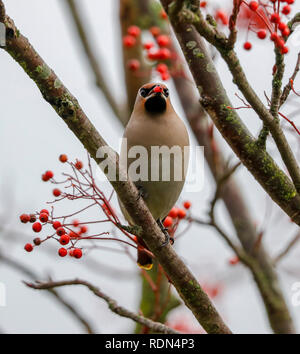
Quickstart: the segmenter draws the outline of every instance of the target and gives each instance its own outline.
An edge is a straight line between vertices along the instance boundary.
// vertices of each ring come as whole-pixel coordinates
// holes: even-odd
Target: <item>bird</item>
[[[143,198],[152,215],[168,238],[168,235],[163,226],[163,221],[177,201],[185,183],[185,178],[188,166],[189,154],[189,136],[184,123],[175,111],[171,103],[169,90],[166,85],[159,83],[148,83],[139,88],[131,116],[125,129],[121,146],[120,159],[121,163],[125,164],[129,178],[133,179],[136,186],[139,191],[139,195]],[[153,264],[152,257],[146,252],[142,250],[147,248],[141,237],[137,236],[138,249],[137,263],[139,267],[148,270],[152,268]],[[151,151],[156,151],[155,149],[164,149],[164,147],[169,148],[165,151],[176,151],[176,154],[170,154],[169,165],[163,165],[163,155],[151,155]],[[119,199],[120,208],[128,223],[133,226],[134,223]],[[136,146],[142,152],[139,156],[135,156],[130,153]],[[138,159],[142,159],[140,169],[144,168],[143,172],[130,167],[135,167]],[[178,153],[182,159],[180,164],[176,157]],[[142,176],[146,176],[146,178],[139,178],[139,171]],[[159,171],[152,171],[157,167]],[[143,153],[147,152],[146,159]],[[168,166],[170,170],[168,175]],[[166,174],[164,178],[164,171]]]

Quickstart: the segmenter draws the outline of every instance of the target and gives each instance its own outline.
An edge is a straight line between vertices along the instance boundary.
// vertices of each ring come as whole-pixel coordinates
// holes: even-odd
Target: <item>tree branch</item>
[[[115,313],[122,317],[125,317],[131,319],[136,322],[146,326],[150,328],[155,332],[169,334],[177,334],[180,333],[163,324],[158,322],[155,322],[140,315],[138,315],[130,311],[123,307],[118,305],[116,301],[104,293],[98,288],[86,281],[78,279],[74,279],[74,280],[42,282],[30,283],[24,282],[28,287],[39,290],[47,290],[59,287],[74,285],[81,285],[86,287],[98,297],[102,299],[107,303],[110,310]]]

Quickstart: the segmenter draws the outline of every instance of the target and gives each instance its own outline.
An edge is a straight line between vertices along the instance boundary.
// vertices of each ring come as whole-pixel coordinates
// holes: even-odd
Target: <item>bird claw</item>
[[[164,234],[166,238],[164,243],[159,247],[162,248],[166,246],[167,246],[170,242],[172,246],[174,243],[174,238],[169,235],[167,228],[166,229],[159,218],[157,221],[157,222],[159,226]]]
[[[137,201],[142,197],[144,200],[147,195],[146,191],[144,189],[141,185],[136,185],[136,187],[138,190],[138,194]]]

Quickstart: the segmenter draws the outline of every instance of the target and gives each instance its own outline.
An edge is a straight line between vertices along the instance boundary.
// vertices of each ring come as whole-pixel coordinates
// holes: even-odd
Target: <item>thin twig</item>
[[[50,294],[54,296],[58,302],[66,308],[74,317],[85,329],[87,333],[91,334],[96,333],[91,325],[78,310],[75,306],[71,304],[69,300],[66,300],[58,291],[49,288],[48,290]],[[30,268],[19,262],[13,259],[11,256],[7,257],[2,253],[0,251],[0,261],[10,267],[24,274],[33,280],[38,278],[38,275],[31,270]]]
[[[287,245],[274,259],[273,262],[274,265],[276,265],[290,252],[293,247],[300,239],[300,232],[298,232]]]
[[[25,282],[28,287],[39,290],[47,290],[52,289],[58,287],[74,285],[81,285],[86,287],[98,297],[104,300],[108,305],[111,311],[119,315],[119,316],[129,318],[136,322],[146,326],[150,328],[155,332],[169,334],[178,334],[178,332],[165,325],[151,320],[144,317],[145,316],[138,315],[121,306],[118,305],[116,301],[109,296],[104,293],[98,288],[86,281],[78,279],[73,280],[42,282],[31,283]]]

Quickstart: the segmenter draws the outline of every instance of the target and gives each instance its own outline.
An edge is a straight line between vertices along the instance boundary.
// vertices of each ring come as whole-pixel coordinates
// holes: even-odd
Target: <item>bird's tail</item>
[[[148,253],[143,250],[143,248],[145,248],[147,249],[147,247],[144,242],[140,237],[137,238],[138,246],[141,246],[142,248],[138,247],[137,258],[137,263],[139,267],[144,269],[147,270],[151,270],[153,266],[153,262],[152,258]]]

